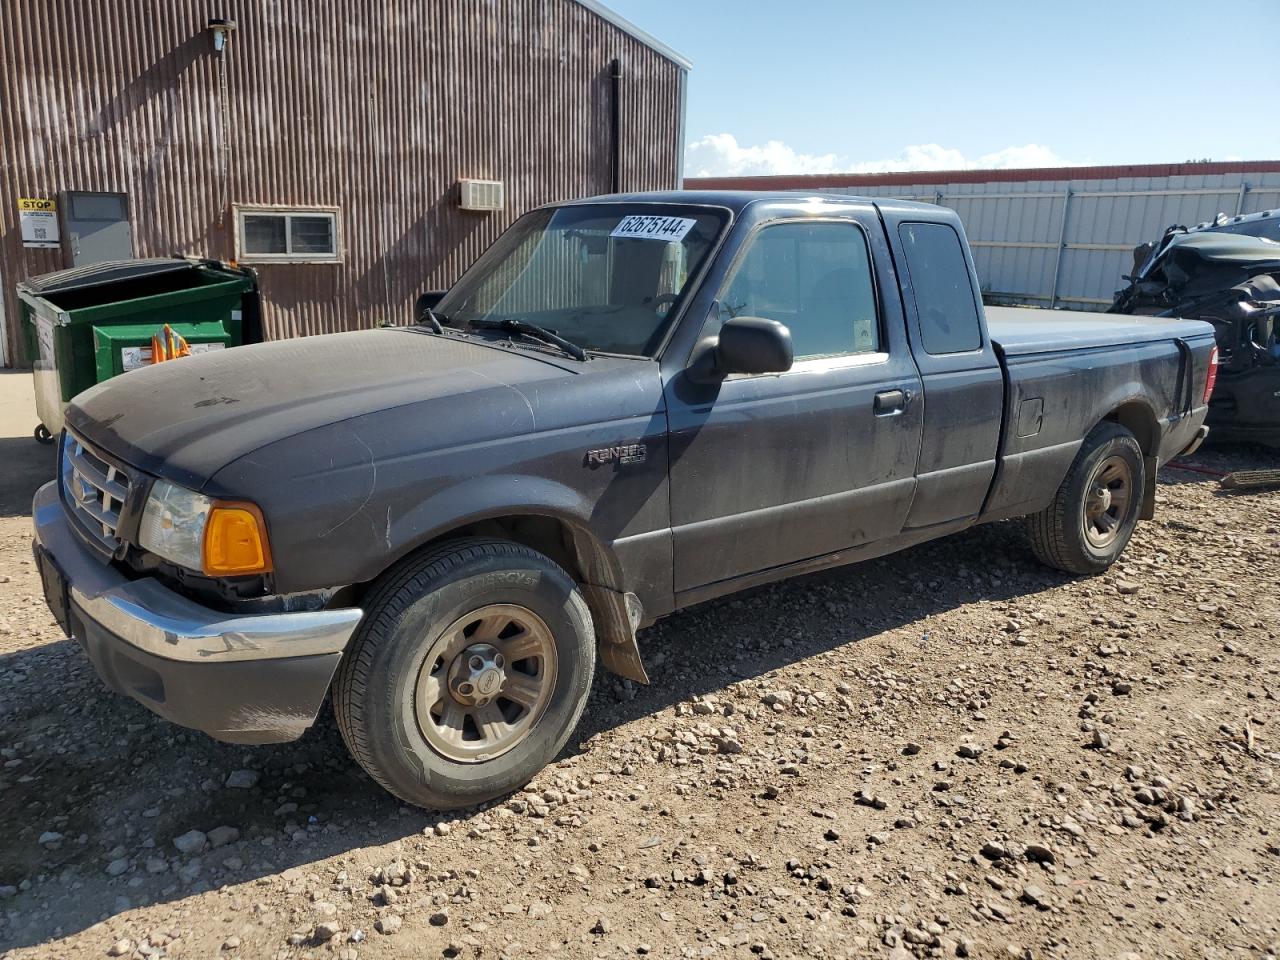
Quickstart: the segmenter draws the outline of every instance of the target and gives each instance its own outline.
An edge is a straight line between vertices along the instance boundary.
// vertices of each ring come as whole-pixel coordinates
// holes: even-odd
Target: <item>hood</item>
[[[498,388],[510,392],[514,386],[574,377],[576,362],[561,363],[528,350],[419,332],[411,328],[392,328],[300,338],[206,353],[140,369],[95,386],[75,397],[67,411],[66,426],[88,442],[142,470],[197,488],[223,466],[267,444],[326,425],[419,402]]]
[[[1159,241],[1135,247],[1135,269],[1128,286],[1118,291],[1109,312],[1207,316],[1203,311],[1219,302],[1240,298],[1233,290],[1263,275],[1280,273],[1280,243],[1268,238],[1213,228],[1188,231],[1180,227],[1170,227]]]
[[[1205,232],[1201,233],[1187,233],[1170,238],[1168,245],[1151,263],[1143,273],[1149,273],[1158,266],[1159,261],[1169,256],[1186,257],[1210,263],[1223,263],[1242,266],[1280,267],[1280,242],[1268,238],[1221,232]]]

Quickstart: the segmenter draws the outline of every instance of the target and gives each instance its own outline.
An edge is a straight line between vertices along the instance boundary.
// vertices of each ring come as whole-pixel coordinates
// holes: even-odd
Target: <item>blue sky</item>
[[[1006,0],[787,0],[604,0],[611,8],[691,59],[686,175],[812,172],[1102,163],[1180,162],[1189,159],[1280,159],[1280,130],[1275,121],[1280,89],[1274,41],[1280,30],[1280,0],[1162,0],[1158,2]]]

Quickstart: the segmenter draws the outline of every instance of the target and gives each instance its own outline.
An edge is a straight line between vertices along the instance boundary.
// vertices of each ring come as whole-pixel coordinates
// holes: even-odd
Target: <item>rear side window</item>
[[[977,350],[982,344],[979,319],[968,268],[960,238],[950,225],[930,223],[904,223],[899,226],[899,236],[905,250],[906,264],[918,312],[923,346],[926,352],[937,355]]]

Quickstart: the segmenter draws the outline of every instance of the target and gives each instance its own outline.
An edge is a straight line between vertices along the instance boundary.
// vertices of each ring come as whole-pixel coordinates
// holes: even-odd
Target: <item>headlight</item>
[[[264,518],[257,507],[249,503],[217,501],[168,481],[156,480],[144,509],[139,531],[139,543],[145,549],[179,566],[213,576],[244,575],[271,571],[271,561]]]
[[[194,570],[203,570],[203,544],[206,525],[213,502],[210,498],[163,480],[157,480],[153,485],[143,513],[139,531],[139,542],[142,547],[175,564]]]

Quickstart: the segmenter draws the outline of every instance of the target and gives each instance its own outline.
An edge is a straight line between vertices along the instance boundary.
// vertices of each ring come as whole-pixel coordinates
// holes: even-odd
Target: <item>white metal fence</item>
[[[1280,207],[1280,171],[1267,173],[1236,173],[1188,176],[1116,178],[1103,180],[1007,181],[899,186],[817,187],[823,192],[893,197],[941,204],[956,210],[965,225],[984,293],[989,300],[1095,310],[1112,302],[1114,292],[1126,285],[1122,275],[1132,272],[1134,246],[1159,237],[1170,224],[1194,225],[1224,213],[1231,216]]]

